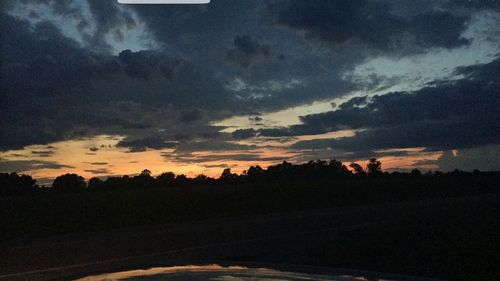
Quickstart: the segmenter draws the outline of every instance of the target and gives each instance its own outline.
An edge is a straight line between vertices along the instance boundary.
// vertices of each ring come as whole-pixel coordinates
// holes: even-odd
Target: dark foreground
[[[434,198],[409,202],[378,204],[271,214],[195,221],[186,223],[176,222],[153,226],[142,226],[103,231],[34,237],[9,238],[0,245],[0,280],[66,280],[92,274],[158,266],[194,264],[209,264],[222,261],[238,264],[256,262],[260,264],[275,264],[274,268],[289,264],[311,265],[374,271],[450,280],[500,280],[498,264],[500,249],[498,216],[500,196],[495,193],[455,198]]]

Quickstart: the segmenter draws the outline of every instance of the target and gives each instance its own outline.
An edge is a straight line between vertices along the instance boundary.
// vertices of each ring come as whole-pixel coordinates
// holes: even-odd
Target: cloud
[[[425,160],[418,160],[413,163],[414,166],[418,166],[433,165],[437,165],[437,160],[423,159]]]
[[[285,157],[278,157],[280,156],[273,157],[269,157],[263,156],[259,153],[242,153],[240,152],[236,153],[213,154],[205,155],[198,155],[190,153],[174,155],[166,153],[162,155],[168,159],[183,163],[201,163],[227,161],[244,161],[267,162],[272,162],[283,161]],[[218,166],[228,166],[225,164],[218,164]]]
[[[191,123],[199,120],[202,118],[202,114],[199,110],[195,109],[191,109],[193,110],[186,110],[181,112],[181,114],[180,118],[182,122],[187,123]]]
[[[465,148],[491,144],[500,143],[500,126],[496,120],[500,120],[500,115],[497,109],[500,105],[500,97],[497,92],[500,86],[499,73],[500,58],[490,63],[478,66],[457,69],[457,73],[468,75],[462,80],[442,83],[413,92],[397,92],[371,98],[364,97],[354,98],[341,105],[338,110],[319,114],[315,114],[301,117],[303,124],[282,129],[260,130],[261,135],[296,135],[334,131],[344,129],[359,129],[355,136],[335,139],[302,141],[297,143],[294,147],[303,149],[327,147],[357,151],[361,150],[406,147],[426,147],[430,150],[436,150]]]
[[[82,32],[82,34],[88,46],[95,51],[105,52],[109,52],[112,50],[112,46],[108,42],[106,36],[112,33],[114,40],[120,42],[124,41],[124,37],[123,30],[129,30],[134,28],[137,24],[131,13],[123,9],[119,9],[117,3],[113,1],[87,0],[89,9],[95,23],[95,31],[90,35]]]
[[[233,138],[238,139],[246,139],[255,137],[258,131],[251,128],[247,129],[239,129],[235,130],[232,134]]]
[[[270,47],[267,45],[263,45],[259,43],[256,39],[248,35],[242,35],[234,37],[234,47],[226,51],[226,57],[228,62],[232,63],[241,67],[245,69],[270,57]]]
[[[111,171],[109,169],[103,168],[101,169],[93,169],[83,170],[86,172],[93,174],[100,175],[105,174],[109,174]]]
[[[48,6],[53,13],[60,16],[74,18],[82,12],[79,5],[76,5],[78,1],[70,0],[61,1],[53,0],[22,0],[18,1],[5,1],[6,3],[2,5],[10,5],[2,7],[7,9],[6,10],[10,9],[17,4],[21,3],[24,4],[35,4],[40,5],[40,4]],[[40,11],[37,9],[32,9],[32,16],[38,17]]]
[[[185,142],[181,142],[174,152],[177,153],[181,153],[201,151],[221,151],[242,150],[246,150],[256,148],[256,146],[252,145],[248,145],[232,142],[229,136],[224,136],[216,138],[214,137],[201,140],[194,140]]]
[[[217,41],[222,38],[226,38],[236,30],[244,30],[250,28],[249,23],[255,23],[253,19],[256,9],[262,4],[257,1],[245,1],[215,1],[203,7],[199,7],[192,5],[180,5],[176,7],[161,5],[133,5],[132,8],[140,17],[144,21],[148,28],[155,36],[158,41],[169,43],[179,43],[184,45],[191,50],[195,50],[195,46],[187,46],[194,41],[201,40],[202,42],[213,41]]]
[[[54,153],[54,151],[52,150],[34,150],[30,152],[35,156],[42,157],[49,157],[53,155]]]
[[[178,142],[174,141],[167,141],[158,136],[150,136],[152,137],[141,138],[130,140],[124,140],[120,141],[117,145],[119,147],[128,147],[130,152],[139,152],[146,151],[146,149],[153,149],[158,150],[168,148],[174,148],[178,146]]]
[[[455,5],[459,6],[460,7],[464,7],[478,9],[500,9],[500,2],[495,0],[472,0],[474,1],[468,0],[452,0],[451,2]]]
[[[75,168],[72,166],[66,165],[55,162],[50,161],[30,160],[9,160],[0,158],[0,170],[3,172],[20,172],[47,169]]]
[[[465,45],[470,43],[461,37],[469,18],[465,16],[459,16],[447,11],[432,12],[420,14],[415,10],[413,15],[400,16],[392,12],[393,6],[390,1],[365,1],[361,0],[347,1],[307,1],[294,0],[290,1],[279,1],[270,6],[275,15],[275,23],[284,26],[302,31],[306,39],[312,39],[329,44],[333,47],[357,47],[364,48],[385,54],[393,55],[399,53],[419,53],[433,47],[452,48]]]
[[[217,1],[205,6],[120,5],[111,1],[86,1],[22,0],[22,3],[40,3],[50,6],[49,19],[41,11],[36,18],[22,17],[23,13],[5,10],[0,19],[2,46],[0,118],[0,151],[63,140],[106,134],[123,136],[117,147],[135,151],[171,149],[179,157],[200,151],[232,151],[235,158],[246,159],[256,147],[234,142],[243,139],[275,137],[317,134],[348,128],[358,130],[353,138],[299,142],[293,149],[328,149],[335,147],[361,155],[372,155],[375,149],[425,144],[430,149],[450,149],[496,143],[498,127],[486,115],[498,104],[494,89],[498,86],[498,65],[475,66],[457,69],[457,77],[463,76],[462,82],[442,81],[420,91],[392,93],[386,96],[352,99],[333,112],[303,116],[301,125],[275,129],[240,129],[231,134],[219,132],[226,128],[213,126],[214,121],[237,115],[253,115],[257,112],[267,113],[292,106],[339,98],[353,91],[379,90],[398,83],[394,78],[374,75],[366,82],[348,76],[356,65],[373,56],[397,57],[464,46],[470,43],[461,37],[471,14],[477,9],[496,8],[493,4],[470,5],[459,1],[422,1],[411,5],[392,0],[368,1]],[[151,34],[155,36],[156,50],[141,44]],[[249,126],[262,127],[263,120],[254,117]],[[265,117],[265,125],[272,125],[274,120]],[[100,148],[94,147],[87,153],[94,154]],[[129,37],[140,38],[135,42],[126,41]]]
[[[481,171],[496,171],[500,170],[500,145],[489,145],[467,149],[459,149],[454,153],[451,151],[446,151],[440,156],[436,162],[440,169],[444,171],[451,171],[455,169],[470,171],[477,169]]]
[[[42,22],[32,25],[27,21],[2,13],[0,18],[2,35],[2,40],[10,43],[3,45],[0,69],[2,90],[2,101],[0,105],[0,123],[2,127],[0,146],[0,150],[19,148],[32,144],[44,144],[56,141],[102,134],[128,135],[137,138],[136,134],[143,135],[168,127],[173,134],[207,131],[209,126],[208,114],[210,118],[225,117],[232,110],[237,110],[241,107],[234,98],[213,75],[210,69],[179,58],[169,56],[159,51],[149,51],[133,52],[127,49],[116,56],[88,51],[73,40],[63,36],[60,30],[50,22]],[[190,123],[190,131],[186,131],[181,124]]]

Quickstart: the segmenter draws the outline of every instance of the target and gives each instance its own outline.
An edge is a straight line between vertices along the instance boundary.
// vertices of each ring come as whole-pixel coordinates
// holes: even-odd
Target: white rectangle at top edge
[[[121,4],[206,4],[210,3],[210,0],[116,0]]]

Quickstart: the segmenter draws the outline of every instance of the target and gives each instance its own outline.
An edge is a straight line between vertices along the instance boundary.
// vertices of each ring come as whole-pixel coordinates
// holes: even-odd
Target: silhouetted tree
[[[172,172],[165,172],[157,176],[156,180],[157,184],[161,187],[173,186],[175,183],[175,174]]]
[[[102,180],[96,177],[92,177],[94,178],[89,179],[88,184],[88,188],[92,190],[98,189],[103,187],[104,182]]]
[[[421,171],[418,169],[414,169],[411,171],[411,175],[417,177],[422,175]]]
[[[261,177],[262,176],[264,171],[263,170],[260,166],[256,165],[257,166],[250,166],[248,170],[246,171],[244,171],[244,173],[248,179],[253,180],[255,180]]]
[[[255,190],[266,185],[276,186],[281,190],[295,183],[311,182],[317,184],[328,183],[337,179],[349,177],[354,173],[341,163],[333,158],[329,161],[319,160],[313,160],[306,163],[294,164],[285,161],[279,164],[270,166],[266,169],[256,166],[251,166],[240,175],[231,172],[230,168],[224,169],[221,175],[217,180],[205,175],[200,175],[190,179],[184,175],[176,175],[170,171],[153,178],[150,170],[144,170],[136,176],[109,177],[104,181],[95,177],[90,179],[88,183],[88,189],[116,189],[139,188],[150,188],[168,186],[210,185],[217,183],[254,183]],[[32,177],[25,175],[19,175],[15,173],[0,173],[0,196],[30,193],[40,189]],[[379,175],[388,180],[392,178],[406,179],[410,177],[421,176],[421,172],[417,169],[404,173],[395,171],[391,173],[381,171],[381,162],[374,158],[369,160],[365,169],[359,164],[354,162],[349,165],[357,176],[372,176]],[[62,191],[72,191],[83,190],[86,186],[84,177],[74,174],[66,174],[55,178],[53,185],[53,190]],[[463,179],[468,179],[472,177],[481,177],[488,173],[475,170],[473,173],[456,170],[444,174],[438,171],[426,173],[425,180],[445,180],[456,177]]]
[[[371,176],[379,175],[382,173],[381,168],[381,162],[379,161],[375,158],[371,158],[368,163],[366,173]]]
[[[19,175],[16,173],[0,173],[0,196],[17,195],[25,194],[34,192],[38,187],[35,179],[28,175]]]
[[[134,187],[141,188],[148,188],[153,186],[154,184],[154,179],[151,175],[151,171],[147,169],[144,169],[138,176],[134,176],[132,180],[133,184]]]
[[[110,189],[123,189],[132,188],[133,184],[132,179],[127,175],[125,175],[121,177],[108,177],[105,181],[103,187],[103,188]]]
[[[181,185],[187,185],[189,183],[189,179],[183,174],[179,174],[181,175],[177,175],[175,179],[176,184]]]
[[[200,185],[212,183],[214,180],[211,178],[203,174],[201,174],[192,179],[192,182],[197,185]]]
[[[365,171],[362,166],[357,163],[354,162],[349,165],[354,171],[354,174],[360,176],[367,174],[365,172]]]
[[[85,179],[83,177],[76,174],[68,174],[70,173],[56,177],[52,185],[52,188],[57,191],[63,192],[80,191],[85,189],[86,187]]]
[[[230,168],[225,168],[222,173],[220,177],[219,176],[219,180],[225,183],[227,183],[234,182],[238,177],[238,175],[234,173],[232,173]]]
[[[329,163],[328,162],[328,166],[335,176],[336,175],[349,175],[350,173],[350,172],[346,166],[341,162],[336,160],[337,159],[331,159]]]

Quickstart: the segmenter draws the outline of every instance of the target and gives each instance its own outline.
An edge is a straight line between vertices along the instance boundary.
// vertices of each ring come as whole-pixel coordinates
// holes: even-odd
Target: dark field
[[[466,174],[457,176],[426,177],[358,178],[315,181],[295,181],[222,184],[160,188],[131,188],[60,193],[44,191],[22,196],[10,196],[2,199],[0,214],[1,228],[0,275],[92,263],[83,267],[79,266],[69,271],[58,270],[32,275],[7,275],[5,280],[50,280],[57,277],[65,281],[65,276],[153,265],[203,263],[211,261],[256,262],[287,264],[306,264],[394,273],[451,280],[496,280],[500,275],[497,266],[500,252],[499,229],[499,194],[498,175],[494,173],[483,173],[479,175]]]
[[[309,253],[313,258],[311,263],[349,268],[386,272],[401,273],[417,276],[424,276],[450,280],[498,280],[500,276],[498,264],[500,256],[500,241],[499,237],[500,223],[499,218],[499,203],[498,196],[496,201],[471,200],[466,204],[452,204],[414,211],[394,221],[342,233],[333,240],[325,242]]]

